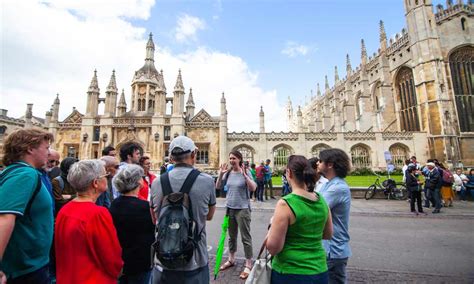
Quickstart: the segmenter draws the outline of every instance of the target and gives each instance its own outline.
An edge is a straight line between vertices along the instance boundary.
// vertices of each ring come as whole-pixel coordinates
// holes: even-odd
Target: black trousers
[[[421,191],[417,190],[413,190],[411,191],[410,208],[413,213],[415,210],[415,200],[417,205],[418,209],[418,212],[423,212],[422,205],[421,195]]]

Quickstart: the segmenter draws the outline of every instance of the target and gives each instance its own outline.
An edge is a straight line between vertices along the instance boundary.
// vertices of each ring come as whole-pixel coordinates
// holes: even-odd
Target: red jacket
[[[156,177],[153,173],[149,172],[147,176],[142,179],[144,180],[143,187],[139,190],[138,197],[139,199],[143,200],[148,201],[149,193],[149,188],[150,188],[153,181]]]
[[[91,202],[83,202],[71,201],[64,206],[60,211],[57,218],[55,228],[55,244],[57,273],[57,284],[94,283],[116,284],[123,265],[122,256],[121,258],[122,251],[113,222],[112,218],[108,210],[104,207],[98,206]]]

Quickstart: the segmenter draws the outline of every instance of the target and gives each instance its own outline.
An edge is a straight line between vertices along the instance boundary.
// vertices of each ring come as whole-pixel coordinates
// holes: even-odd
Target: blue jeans
[[[335,283],[340,284],[346,283],[346,268],[348,260],[348,258],[336,259],[334,259],[328,258],[327,261],[329,277],[329,283],[331,284]]]
[[[257,180],[257,187],[256,196],[258,201],[263,201],[264,184],[264,181],[262,180]]]
[[[464,186],[462,186],[460,191],[459,192],[460,200],[466,200],[466,188],[465,190]]]
[[[319,274],[311,275],[289,274],[282,274],[272,269],[271,276],[271,284],[328,284],[328,271]]]
[[[440,188],[436,188],[434,189],[428,189],[428,190],[430,193],[430,200],[434,205],[437,210],[441,209],[442,206],[441,203]]]
[[[150,284],[151,270],[148,271],[136,274],[130,275],[122,275],[119,279],[119,284]]]

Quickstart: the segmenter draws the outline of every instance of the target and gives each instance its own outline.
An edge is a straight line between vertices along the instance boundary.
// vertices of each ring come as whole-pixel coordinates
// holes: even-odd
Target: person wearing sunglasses
[[[48,155],[48,160],[46,166],[46,172],[48,172],[48,175],[51,181],[62,173],[59,166],[60,162],[60,153],[53,149],[50,149],[50,153]]]
[[[114,199],[114,195],[113,193],[115,189],[113,184],[112,181],[113,178],[116,174],[119,168],[119,164],[116,158],[112,156],[103,156],[100,160],[104,162],[106,171],[108,173],[107,180],[107,191],[101,194],[98,198],[96,202],[96,205],[103,206],[107,208],[109,208],[111,204]]]
[[[104,162],[99,160],[82,160],[71,166],[67,178],[69,182],[77,191],[77,197],[63,207],[57,217],[55,229],[55,244],[57,271],[57,283],[102,283],[116,284],[123,265],[121,248],[111,214],[106,208],[95,204],[99,195],[107,190],[107,173],[104,166]]]

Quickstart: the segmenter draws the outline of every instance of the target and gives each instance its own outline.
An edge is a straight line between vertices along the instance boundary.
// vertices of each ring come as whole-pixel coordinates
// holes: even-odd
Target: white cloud
[[[185,42],[195,41],[197,38],[197,31],[205,29],[206,25],[205,21],[197,17],[191,16],[187,14],[183,14],[178,20],[176,29],[175,38],[178,42],[182,42],[187,43]]]
[[[288,41],[285,46],[285,47],[281,52],[282,54],[287,55],[287,56],[292,58],[300,55],[303,56],[307,55],[310,52],[311,48],[305,45],[299,44],[296,42],[292,41]]]
[[[87,2],[80,1],[40,3],[33,1],[10,1],[2,2],[3,15],[1,33],[0,106],[9,110],[8,116],[17,117],[24,115],[27,103],[34,103],[33,114],[42,118],[53,102],[56,92],[60,94],[61,103],[59,117],[63,119],[70,114],[73,105],[84,114],[87,97],[87,90],[95,68],[97,68],[101,97],[105,97],[105,90],[113,69],[116,69],[117,85],[120,90],[124,87],[127,102],[130,107],[130,85],[134,72],[143,65],[148,32],[145,28],[132,25],[126,18],[131,17],[147,18],[152,5],[151,1],[127,0],[128,5],[120,5],[109,11],[104,5],[96,6],[93,1]],[[276,90],[264,90],[258,86],[258,72],[252,71],[242,58],[206,48],[201,48],[182,54],[174,54],[169,49],[161,47],[157,36],[155,59],[157,69],[163,69],[169,97],[172,93],[178,71],[180,67],[187,92],[192,87],[197,111],[204,107],[212,116],[219,116],[221,92],[226,92],[229,126],[230,131],[258,131],[258,113],[260,105],[264,106],[266,117],[266,130],[283,131],[284,119],[284,109],[278,104]],[[108,17],[98,17],[102,9]]]

